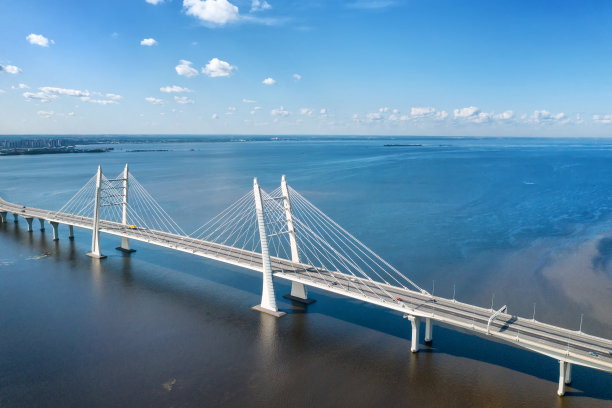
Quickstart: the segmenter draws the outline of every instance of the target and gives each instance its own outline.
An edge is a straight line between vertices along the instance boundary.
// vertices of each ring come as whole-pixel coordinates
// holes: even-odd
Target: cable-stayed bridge
[[[307,304],[315,301],[308,297],[307,287],[317,288],[401,312],[412,324],[411,352],[418,352],[422,322],[425,327],[424,343],[431,343],[434,322],[504,342],[549,356],[559,361],[559,395],[565,394],[565,385],[571,383],[571,367],[576,364],[612,373],[612,341],[509,314],[505,306],[496,311],[436,296],[425,291],[404,274],[386,262],[287,184],[283,175],[280,187],[269,193],[260,188],[255,178],[252,190],[189,235],[182,230],[129,171],[127,164],[124,171],[112,178],[107,178],[100,169],[63,207],[55,211],[34,208],[7,202],[0,198],[0,219],[6,223],[10,212],[17,223],[20,216],[26,220],[29,232],[33,230],[34,219],[38,219],[42,231],[46,221],[52,227],[54,240],[59,240],[59,224],[68,226],[69,238],[73,238],[73,227],[92,230],[91,258],[103,258],[100,248],[100,232],[122,237],[118,250],[134,253],[129,241],[141,241],[261,272],[263,277],[261,304],[253,309],[279,317],[285,313],[278,310],[274,286],[275,277],[291,281],[291,292],[286,298]]]

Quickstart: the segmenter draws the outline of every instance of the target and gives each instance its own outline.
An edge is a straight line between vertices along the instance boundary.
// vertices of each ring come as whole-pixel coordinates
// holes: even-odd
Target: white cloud
[[[183,104],[193,104],[194,102],[194,100],[189,98],[186,96],[178,97],[180,96],[174,96],[174,99],[176,103]]]
[[[469,118],[477,116],[480,111],[480,109],[474,106],[470,106],[472,107],[468,107],[460,109],[454,109],[454,117],[457,118]]]
[[[386,113],[390,111],[390,108],[388,107],[381,107],[380,109],[379,107],[379,112],[382,113]]]
[[[48,47],[50,43],[51,44],[54,44],[54,41],[48,39],[42,35],[31,33],[26,37],[27,41],[31,44],[40,46],[44,47]]]
[[[211,118],[214,119],[218,119],[219,115],[218,117],[218,114],[214,113],[215,114],[212,114]]]
[[[307,108],[301,108],[300,110],[300,114],[302,115],[311,116],[313,115],[313,109]]]
[[[164,103],[165,102],[161,99],[160,99],[153,97],[146,97],[145,100],[153,104],[160,105]]]
[[[376,112],[377,113],[368,113],[366,116],[366,117],[369,122],[380,121],[384,118],[383,117],[380,113]]]
[[[140,43],[140,45],[147,46],[151,46],[156,45],[158,44],[156,40],[152,38],[144,38]]]
[[[23,71],[18,67],[13,65],[6,65],[4,66],[0,65],[0,72],[2,71],[6,72],[10,74],[17,74]]]
[[[89,91],[85,91],[72,89],[53,87],[42,87],[38,89],[45,93],[52,95],[61,95],[79,97],[89,97],[90,95]]]
[[[28,99],[29,100],[39,100],[44,103],[48,102],[52,99],[54,99],[58,97],[57,95],[53,95],[43,92],[24,92],[23,94],[24,98]]]
[[[326,108],[322,108],[321,110],[320,108],[320,113],[321,115],[325,115],[327,114],[327,110]]]
[[[88,102],[103,105],[117,104],[119,103],[115,100],[107,100],[91,99],[88,97],[82,98],[82,99]]]
[[[255,12],[270,9],[271,5],[265,0],[252,0],[250,12]]]
[[[535,110],[529,120],[532,122],[540,124],[551,124],[556,123],[565,124],[569,122],[569,120],[563,112],[557,113],[558,114],[553,114],[546,110]]]
[[[108,92],[105,96],[110,99],[113,100],[118,100],[122,99],[122,96],[117,94],[109,93]]]
[[[504,121],[510,120],[514,118],[514,112],[511,110],[507,110],[507,111],[497,114],[493,115],[493,117],[495,120]]]
[[[238,20],[239,16],[239,8],[226,0],[183,0],[183,7],[187,15],[193,16],[207,23],[215,25],[225,25],[226,23]]]
[[[52,117],[55,113],[54,111],[43,111],[41,110],[37,112],[37,116],[38,115],[44,118],[48,118]]]
[[[436,113],[435,118],[438,120],[443,120],[445,119],[450,115],[444,110],[441,111]]]
[[[286,110],[283,106],[278,107],[280,108],[270,110],[270,113],[272,116],[285,117],[290,115],[290,112]]]
[[[303,77],[299,74],[296,73],[292,75],[293,79],[296,81],[300,81],[302,78]]]
[[[257,102],[255,100],[251,100],[243,98],[242,101],[244,103],[250,104],[255,103]]]
[[[208,63],[202,70],[202,72],[210,77],[226,77],[231,75],[236,68],[227,62],[221,60],[217,58],[212,58]]]
[[[193,91],[187,88],[182,87],[175,85],[172,86],[168,86],[162,87],[161,86],[160,91],[166,93],[176,93],[193,92]]]
[[[421,118],[431,116],[435,114],[436,110],[435,108],[431,107],[412,107],[411,110],[410,115],[415,118]]]
[[[191,66],[192,62],[185,60],[179,60],[180,64],[175,67],[175,69],[178,75],[184,76],[190,78],[188,77],[193,77],[198,75],[198,71],[194,68]]]
[[[237,108],[233,106],[229,106],[227,109],[228,109],[228,111],[234,112],[238,109]]]
[[[599,115],[597,114],[592,116],[593,120],[597,123],[605,124],[609,124],[612,123],[612,114]]]
[[[276,84],[276,82],[273,78],[269,77],[262,81],[263,84],[268,85],[272,85]]]
[[[150,4],[155,5],[162,3],[165,0],[145,0],[146,2]]]
[[[20,83],[16,86],[11,86],[11,89],[15,90],[20,89],[27,89],[31,88],[27,85],[22,83]]]
[[[69,116],[75,116],[75,112],[70,112],[66,115]]]

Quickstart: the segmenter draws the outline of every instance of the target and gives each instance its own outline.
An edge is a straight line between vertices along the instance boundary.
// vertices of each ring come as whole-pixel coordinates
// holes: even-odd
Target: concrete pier
[[[53,239],[54,241],[58,241],[59,239],[58,229],[59,223],[55,222],[50,222],[51,228],[52,226],[53,235]]]
[[[45,231],[45,219],[41,218],[39,218],[40,227],[40,231],[43,232]]]
[[[33,220],[33,218],[29,217],[25,217],[25,219],[27,223],[27,230],[28,232],[32,232],[33,230],[32,226]]]
[[[5,223],[6,223],[7,212],[5,211],[1,211],[0,214],[0,222]]]
[[[411,345],[411,352],[416,354],[419,350],[419,346],[420,330],[421,318],[417,316],[407,316],[411,323],[412,328]]]
[[[433,324],[431,319],[430,318],[426,318],[425,335],[425,343],[429,345],[431,344],[433,340],[432,335]]]
[[[70,241],[74,240],[74,230],[72,225],[68,225],[69,231],[69,233],[68,237]]]

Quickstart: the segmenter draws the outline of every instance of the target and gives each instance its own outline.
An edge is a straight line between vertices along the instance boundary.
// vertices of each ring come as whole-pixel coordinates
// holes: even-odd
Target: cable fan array
[[[274,258],[285,260],[292,260],[290,239],[282,189],[280,187],[268,194],[262,190],[264,217],[270,255],[273,259],[274,272],[297,273],[314,281],[323,281],[330,285],[337,285],[345,281],[347,276],[369,281],[371,285],[354,284],[347,289],[358,292],[367,297],[376,297],[382,300],[396,299],[384,284],[403,287],[426,293],[412,281],[355,238],[292,188],[288,187],[300,263],[284,262],[274,262]],[[249,192],[211,220],[189,235],[194,238],[261,254],[258,226],[256,217],[253,192]]]
[[[167,213],[132,174],[128,172],[127,211],[127,226],[133,226],[132,232],[139,235],[153,237],[157,231],[184,236],[187,235],[182,229]],[[123,224],[123,205],[126,200],[124,186],[125,179],[122,171],[116,178],[108,179],[103,174],[100,189],[100,219],[102,223],[107,222],[119,224]],[[94,214],[96,187],[96,176],[94,176],[57,212],[92,219]]]

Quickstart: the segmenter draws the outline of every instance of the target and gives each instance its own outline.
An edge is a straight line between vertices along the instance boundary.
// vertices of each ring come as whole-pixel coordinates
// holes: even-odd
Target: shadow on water
[[[310,328],[312,316],[320,315],[405,341],[405,355],[400,357],[408,364],[408,376],[415,379],[432,363],[431,358],[436,355],[449,355],[501,367],[551,382],[551,390],[555,390],[558,379],[558,363],[550,358],[476,335],[436,325],[434,331],[434,343],[431,347],[423,346],[419,355],[411,355],[409,350],[410,332],[410,323],[398,313],[354,300],[337,297],[312,288],[309,295],[318,301],[308,306],[292,302],[280,302],[281,309],[294,316],[277,319],[252,312],[244,306],[244,312],[238,311],[235,299],[214,290],[201,291],[205,282],[226,286],[245,293],[247,297],[257,299],[260,294],[261,280],[255,272],[244,272],[235,267],[207,268],[214,263],[207,260],[191,259],[179,253],[181,267],[190,270],[212,269],[212,273],[187,273],[200,282],[199,285],[180,284],[164,285],[157,276],[153,276],[135,266],[138,253],[131,255],[122,253],[116,264],[98,260],[84,260],[84,255],[78,251],[75,242],[65,239],[54,241],[43,234],[36,240],[33,232],[22,231],[19,224],[5,223],[0,225],[0,231],[6,238],[28,246],[38,252],[52,254],[56,262],[68,261],[73,264],[90,265],[93,280],[97,291],[103,291],[106,280],[119,280],[123,289],[133,288],[152,292],[173,302],[183,304],[206,316],[215,314],[216,322],[224,326],[251,327],[257,320],[259,328],[256,363],[262,371],[267,369],[271,363],[279,358],[276,354],[283,341],[279,332],[284,331],[289,338],[290,348],[296,351],[312,348],[313,339],[324,337],[330,348],[342,349],[345,345],[341,337],[328,333],[315,332]],[[593,370],[574,366],[573,385],[567,389],[566,395],[612,400],[612,389],[608,386],[609,376],[598,374]],[[371,367],[380,366],[381,351],[370,350],[359,355]],[[278,295],[289,291],[289,285],[281,280],[276,287]],[[159,263],[169,264],[171,270],[176,261],[167,257]],[[502,329],[506,330],[514,318],[506,322]],[[330,356],[332,363],[343,364]]]

